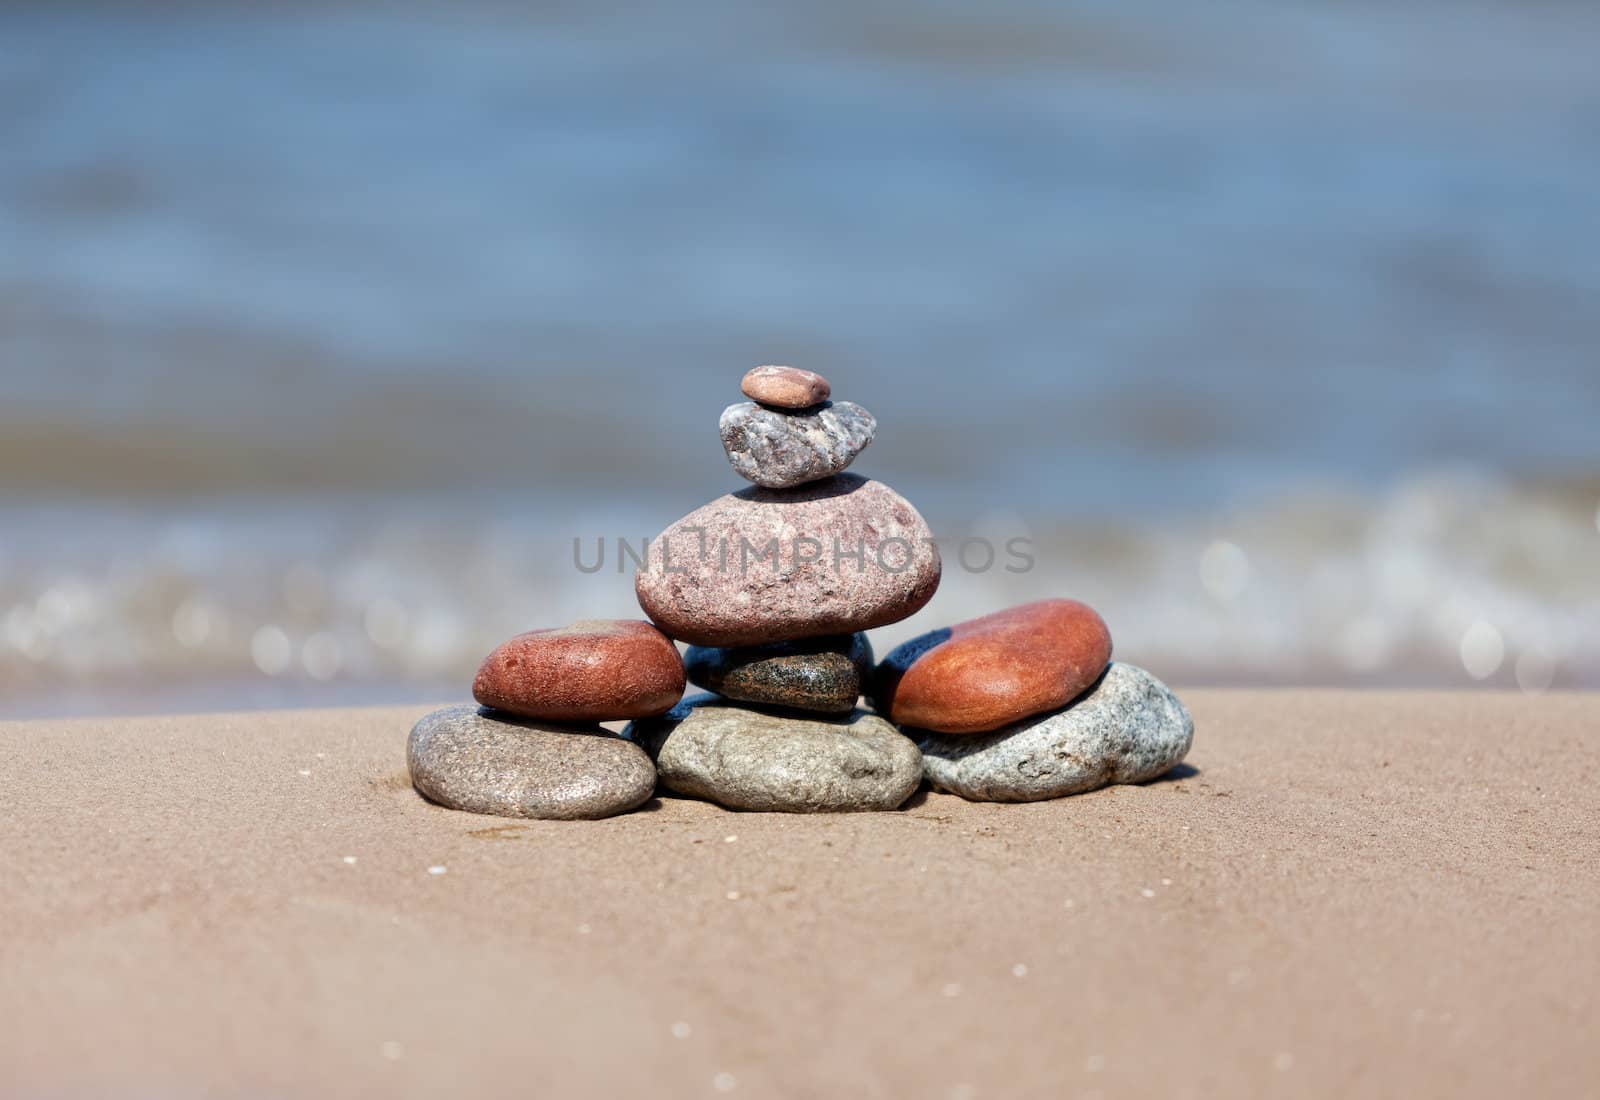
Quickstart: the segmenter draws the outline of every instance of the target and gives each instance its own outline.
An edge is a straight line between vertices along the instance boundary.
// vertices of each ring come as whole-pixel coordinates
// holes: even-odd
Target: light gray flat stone
[[[778,812],[834,812],[894,810],[921,785],[922,759],[914,744],[884,719],[859,709],[835,720],[773,714],[729,703],[709,694],[686,699],[662,717],[636,720],[623,732],[653,756],[663,786],[679,793],[708,800],[733,809]]]
[[[434,803],[469,812],[519,818],[572,819],[602,818],[632,810],[647,801],[654,792],[657,774],[647,755],[637,746],[595,725],[561,725],[523,720],[497,712],[492,715],[472,705],[459,705],[432,712],[416,724],[409,737],[407,751],[409,771],[415,788]]]
[[[1161,681],[1138,667],[1114,661],[1096,685],[1064,708],[986,734],[964,735],[906,729],[923,753],[925,777],[937,789],[975,801],[1014,802],[1044,800],[1088,791],[1108,785],[1145,782],[1163,775],[1182,760],[1191,746],[1194,726],[1187,709]]]
[[[872,442],[877,421],[865,408],[848,401],[828,403],[809,410],[792,412],[770,409],[749,401],[729,406],[721,415],[719,429],[725,452],[735,471],[746,479],[766,488],[787,488],[839,474]]]

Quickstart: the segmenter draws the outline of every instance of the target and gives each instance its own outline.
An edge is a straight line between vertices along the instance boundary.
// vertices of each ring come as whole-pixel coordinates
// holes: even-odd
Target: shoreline
[[[16,883],[0,902],[1,1075],[13,1090],[424,1094],[441,1089],[599,1096],[639,1087],[664,1095],[1263,1095],[1571,1093],[1600,1072],[1600,1053],[1584,1037],[1598,1005],[1590,977],[1600,964],[1600,887],[1593,838],[1600,831],[1594,694],[1194,689],[1182,694],[1196,721],[1195,747],[1177,776],[1052,802],[998,805],[921,792],[900,812],[812,817],[740,813],[670,796],[605,822],[540,822],[470,816],[422,802],[405,778],[404,737],[427,707],[0,722],[0,788],[11,793],[0,830]]]
[[[135,692],[121,683],[103,698],[85,694],[81,683],[56,683],[9,693],[0,709],[0,728],[7,724],[144,721],[163,718],[256,717],[303,712],[417,709],[419,713],[471,700],[459,687],[462,675],[451,680],[441,677],[418,683],[396,680],[296,684],[288,697],[297,701],[285,707],[285,684],[259,677],[231,679],[201,689],[192,684],[143,685]],[[1272,678],[1253,674],[1217,675],[1180,667],[1174,675],[1159,677],[1184,699],[1195,693],[1259,692],[1274,695],[1379,695],[1522,699],[1600,697],[1587,680],[1563,681],[1534,692],[1502,684],[1465,686],[1459,678],[1372,677],[1353,684],[1330,669],[1325,676]],[[62,711],[62,698],[70,698],[73,708]],[[690,685],[687,695],[700,690]],[[1126,662],[1139,664],[1137,655]]]

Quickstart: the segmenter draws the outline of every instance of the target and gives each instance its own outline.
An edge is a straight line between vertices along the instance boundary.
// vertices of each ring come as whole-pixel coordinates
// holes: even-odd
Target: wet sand
[[[419,708],[0,724],[0,840],[9,874],[0,909],[0,1092],[363,1094],[765,1096],[1575,1095],[1600,1074],[1593,1034],[1600,974],[1600,698],[1195,690],[1196,748],[1179,776],[1052,803],[998,807],[927,793],[900,813],[810,818],[735,813],[667,797],[632,815],[599,823],[523,823],[470,816],[425,804],[407,786],[402,746]]]

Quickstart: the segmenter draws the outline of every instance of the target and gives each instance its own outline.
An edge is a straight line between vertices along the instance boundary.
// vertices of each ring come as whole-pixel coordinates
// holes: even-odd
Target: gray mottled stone
[[[907,729],[923,752],[926,779],[936,788],[975,801],[1015,802],[1051,799],[1114,784],[1140,783],[1162,776],[1184,758],[1192,743],[1193,721],[1185,707],[1167,687],[1148,672],[1126,663],[1112,662],[1101,681],[1065,708],[982,735],[950,735]]]
[[[874,660],[870,642],[865,632],[850,635],[745,647],[690,647],[683,661],[689,677],[696,685],[730,699],[832,714],[848,713],[854,709]]]
[[[623,733],[653,756],[663,785],[679,793],[712,801],[733,809],[778,812],[840,812],[896,809],[920,786],[923,762],[914,744],[884,719],[860,709],[834,720],[776,715],[701,695],[685,700],[662,717],[636,720]]]
[[[720,417],[720,434],[729,461],[740,476],[766,488],[787,488],[840,473],[871,443],[877,423],[872,415],[859,405],[846,401],[825,404],[811,410],[792,412],[773,410],[749,401],[729,406]]]
[[[433,712],[415,724],[407,744],[408,765],[414,787],[427,798],[444,806],[475,813],[524,818],[571,819],[601,818],[632,810],[651,798],[657,775],[647,755],[637,746],[595,725],[562,725],[524,720],[462,704]]]

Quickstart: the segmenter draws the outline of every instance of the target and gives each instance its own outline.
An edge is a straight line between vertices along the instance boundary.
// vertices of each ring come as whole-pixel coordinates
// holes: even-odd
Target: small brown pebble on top
[[[832,389],[826,379],[812,371],[785,366],[768,365],[754,368],[745,375],[741,384],[741,391],[752,400],[764,405],[786,409],[807,408],[827,400]]]

